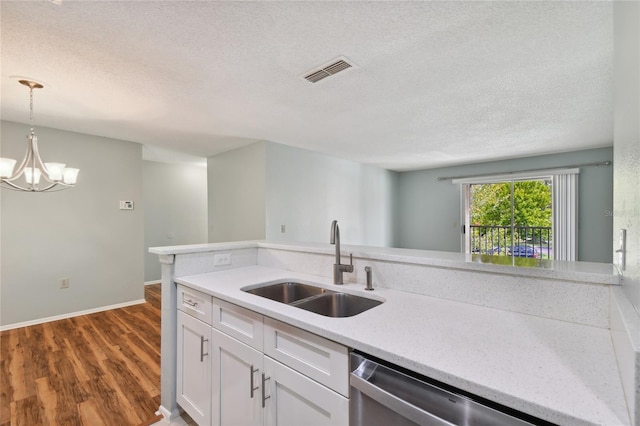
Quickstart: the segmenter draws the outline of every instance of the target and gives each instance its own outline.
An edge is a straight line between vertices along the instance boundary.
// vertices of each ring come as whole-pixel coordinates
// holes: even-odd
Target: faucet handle
[[[366,286],[365,290],[371,291],[374,290],[372,282],[372,270],[370,266],[367,266],[363,269],[365,269],[366,275]]]

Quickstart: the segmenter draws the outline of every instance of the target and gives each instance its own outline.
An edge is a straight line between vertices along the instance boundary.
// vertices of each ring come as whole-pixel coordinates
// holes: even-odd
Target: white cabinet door
[[[267,396],[265,407],[265,426],[298,426],[302,425],[309,426],[347,426],[349,417],[349,403],[348,399],[324,386],[270,358],[265,356],[264,361],[265,376],[268,378],[265,383]]]
[[[203,322],[181,311],[177,311],[177,326],[177,403],[200,425],[209,425],[211,421],[211,359],[209,355],[211,336],[211,327]]]
[[[223,426],[260,426],[263,422],[261,379],[263,359],[262,353],[220,331],[212,329],[212,369],[213,392],[212,401],[212,425]]]

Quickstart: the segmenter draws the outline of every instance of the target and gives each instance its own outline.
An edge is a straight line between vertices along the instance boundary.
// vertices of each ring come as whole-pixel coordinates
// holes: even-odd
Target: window
[[[564,260],[577,260],[577,179],[578,169],[566,169],[535,172],[454,179],[453,183],[461,184],[463,198],[464,242],[465,253]]]

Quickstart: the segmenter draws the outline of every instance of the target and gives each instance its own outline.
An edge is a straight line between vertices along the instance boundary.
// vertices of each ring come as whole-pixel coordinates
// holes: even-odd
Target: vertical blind
[[[567,170],[568,173],[558,173],[553,175],[552,183],[553,209],[553,247],[555,260],[564,260],[573,261],[577,260],[578,232],[578,169]]]

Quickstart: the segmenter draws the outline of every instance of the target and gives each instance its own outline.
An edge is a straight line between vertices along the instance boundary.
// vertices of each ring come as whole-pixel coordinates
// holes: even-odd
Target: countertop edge
[[[588,284],[621,285],[620,277],[614,265],[589,262],[571,262],[536,259],[515,259],[524,263],[531,263],[531,267],[489,263],[496,257],[483,255],[472,255],[461,253],[395,248],[343,245],[341,251],[350,253],[357,258],[429,266],[439,268],[447,268],[470,271],[483,272],[505,275],[579,282]],[[314,243],[283,243],[260,240],[198,244],[177,246],[155,247],[149,248],[149,252],[160,255],[181,255],[237,249],[252,248],[260,248],[327,255],[333,255],[335,251],[334,247],[328,244]]]

